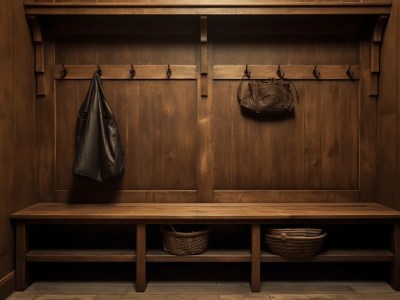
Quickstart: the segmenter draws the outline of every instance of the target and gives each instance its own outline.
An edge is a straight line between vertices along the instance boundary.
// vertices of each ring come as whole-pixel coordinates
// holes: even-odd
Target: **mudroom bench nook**
[[[390,285],[400,291],[400,208],[396,191],[396,139],[396,92],[393,73],[383,71],[395,66],[392,9],[392,1],[334,2],[280,2],[236,1],[211,4],[207,1],[191,4],[159,0],[140,3],[31,2],[24,5],[35,50],[36,100],[32,110],[34,131],[32,173],[32,205],[13,213],[11,217],[16,229],[16,289],[22,291],[36,278],[29,274],[33,264],[68,262],[132,264],[132,281],[136,279],[136,291],[145,292],[147,283],[146,268],[148,264],[171,263],[242,263],[250,267],[250,287],[253,292],[261,291],[261,276],[271,263],[326,262],[381,264],[390,269]],[[126,157],[124,173],[117,179],[99,183],[72,175],[77,115],[95,71],[101,76],[105,95],[118,124]],[[287,79],[295,84],[299,99],[294,104],[294,114],[281,120],[263,120],[243,114],[237,100],[238,83],[246,72],[252,80]],[[227,226],[231,237],[239,226],[241,236],[236,246],[213,243],[200,255],[176,256],[165,253],[153,235],[162,224],[209,224],[212,232],[224,240]],[[268,252],[263,243],[264,230],[288,226],[318,226],[327,232],[327,239],[317,256],[304,260],[289,260]],[[117,243],[101,234],[110,231],[119,234]],[[393,31],[385,35],[386,24]]]
[[[154,203],[144,204],[129,204],[125,203],[104,205],[94,204],[78,204],[38,203],[13,214],[12,218],[16,221],[16,281],[18,290],[24,290],[29,283],[28,272],[30,263],[49,262],[136,262],[136,291],[144,292],[147,284],[146,271],[146,262],[169,262],[244,262],[251,264],[251,276],[250,285],[253,292],[260,292],[260,270],[263,263],[296,262],[296,260],[288,260],[265,251],[262,245],[261,233],[264,226],[284,226],[296,224],[330,224],[334,226],[346,224],[353,226],[357,224],[367,224],[371,225],[386,224],[389,232],[388,248],[360,248],[354,249],[326,248],[314,257],[304,260],[310,263],[315,262],[386,262],[391,264],[391,286],[396,290],[400,290],[400,212],[375,203],[295,203],[261,204],[252,203],[220,204],[199,203],[193,204],[158,204]],[[177,256],[168,254],[159,249],[147,249],[146,226],[153,224],[194,224],[192,223],[211,224],[250,224],[251,245],[246,248],[238,250],[224,249],[210,249],[199,255]],[[67,226],[74,224],[136,224],[136,233],[132,233],[132,239],[136,238],[136,249],[50,249],[31,248],[29,244],[29,228],[37,224],[49,225],[60,224]],[[388,233],[378,232],[380,236]]]

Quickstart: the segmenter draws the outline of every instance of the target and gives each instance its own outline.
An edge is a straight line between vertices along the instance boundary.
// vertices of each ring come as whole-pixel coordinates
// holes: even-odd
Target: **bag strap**
[[[242,95],[242,82],[245,77],[248,77],[246,78],[251,79],[250,75],[249,74],[245,74],[245,76],[244,74],[240,80],[237,92],[237,97],[239,104],[243,99],[245,97],[240,96]]]
[[[296,100],[298,104],[299,101],[299,96],[298,91],[294,83],[290,80],[286,78],[284,80],[290,81],[288,82],[292,85],[293,85],[296,95]]]

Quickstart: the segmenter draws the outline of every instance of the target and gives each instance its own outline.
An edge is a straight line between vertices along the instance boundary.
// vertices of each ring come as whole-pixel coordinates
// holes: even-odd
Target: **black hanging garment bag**
[[[106,100],[100,77],[96,71],[93,77],[85,100],[79,111],[77,122],[76,143],[76,151],[73,166],[73,174],[87,177],[100,182],[113,178],[119,175],[123,172],[124,164],[124,153],[118,129],[112,112]]]

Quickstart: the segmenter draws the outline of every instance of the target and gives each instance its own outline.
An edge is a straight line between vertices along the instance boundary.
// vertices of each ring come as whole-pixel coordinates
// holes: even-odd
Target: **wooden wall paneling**
[[[14,194],[14,163],[15,152],[13,145],[15,141],[14,130],[15,123],[14,112],[14,85],[13,81],[15,72],[14,68],[15,54],[15,46],[14,41],[15,35],[14,26],[15,22],[14,5],[13,1],[2,1],[0,4],[0,11],[3,12],[0,21],[0,34],[2,37],[2,43],[0,43],[0,57],[2,57],[2,71],[0,75],[0,163],[2,167],[2,172],[0,176],[2,183],[0,186],[0,264],[2,267],[0,270],[0,279],[4,277],[13,270],[13,261],[12,232],[9,220],[10,209]]]
[[[338,101],[334,101],[334,99],[338,99],[339,93],[339,87],[337,82],[327,82],[323,88],[323,94],[321,111],[323,118],[321,125],[322,126],[321,147],[322,154],[321,167],[321,183],[322,187],[333,188],[342,172],[347,171],[339,167],[339,150],[339,123],[340,118]]]
[[[55,83],[56,111],[56,179],[57,181],[56,190],[68,190],[73,183],[73,179],[71,175],[72,171],[72,167],[75,151],[75,140],[77,116],[80,103],[84,100],[79,98],[79,85],[78,81],[56,80]],[[69,40],[61,37],[55,41],[55,64],[78,64],[80,49]]]
[[[400,25],[400,6],[398,2],[394,0],[392,12],[394,12],[394,17],[396,21],[396,26],[395,38],[396,44],[395,42],[396,56],[396,71],[393,73],[396,74],[396,93],[395,97],[396,101],[396,110],[397,116],[400,116],[400,88],[399,90],[400,82],[400,76],[398,75],[400,71],[400,59],[398,53],[399,48],[400,50],[400,30],[398,29]],[[396,180],[394,185],[396,186],[396,196],[394,202],[389,204],[387,202],[386,204],[396,209],[400,209],[399,196],[400,198],[400,159],[396,159]],[[400,157],[400,148],[399,144],[400,138],[400,118],[396,116],[396,154],[397,158]]]
[[[276,122],[258,122],[241,115],[236,98],[237,82],[222,80],[214,81],[215,99],[221,99],[214,103],[214,118],[223,120],[214,123],[214,131],[215,189],[305,189],[358,189],[358,81],[353,81],[295,81],[301,99],[296,105],[295,118]],[[296,36],[291,39],[292,44],[285,43],[285,39],[275,36],[267,38],[268,42],[255,42],[251,35],[241,35],[233,37],[228,33],[224,35],[220,29],[213,57],[215,65],[241,64],[242,67],[247,62],[256,65],[260,63],[267,64],[283,62],[294,65],[308,63],[354,65],[358,64],[358,48],[357,35],[344,35],[336,33],[331,36]],[[355,127],[349,130],[338,123],[349,124]],[[223,98],[230,94],[229,104]],[[231,54],[233,40],[235,53]]]
[[[393,4],[392,12],[385,31],[381,51],[379,87],[378,110],[378,130],[379,140],[377,152],[378,157],[377,176],[377,197],[378,201],[391,207],[399,209],[400,205],[398,203],[396,187],[397,187],[398,165],[397,161],[398,145],[397,141],[398,133],[398,105],[396,99],[398,96],[398,90],[397,86],[398,80],[397,70],[398,56],[398,48],[396,44],[399,36],[398,26],[399,22],[398,18],[399,14],[398,6],[397,2]]]
[[[55,119],[56,101],[54,91],[54,81],[53,74],[55,49],[53,41],[44,43],[45,61],[45,73],[48,74],[45,88],[47,92],[45,96],[38,97],[36,103],[36,113],[37,141],[38,165],[38,193],[39,201],[54,201],[54,191],[56,184],[55,167],[55,147],[56,143],[55,138]]]
[[[233,129],[231,96],[232,82],[220,81],[215,81],[213,84],[213,99],[214,99],[212,112],[213,126],[212,135],[213,133],[213,147],[214,185],[214,189],[233,189],[232,176],[232,169],[233,163],[232,159],[233,151],[231,144],[232,144],[231,137],[232,139]]]
[[[14,188],[14,195],[10,207],[12,212],[16,211],[37,202],[37,157],[34,155],[36,142],[35,137],[35,109],[36,99],[35,92],[34,61],[31,33],[25,17],[23,6],[24,0],[13,1],[15,8],[15,41],[14,79],[14,93],[15,139],[14,147],[19,150],[16,153],[19,158],[14,160],[15,173]]]
[[[199,21],[200,25],[198,45],[197,54],[197,65],[200,72],[197,78],[197,109],[196,132],[197,139],[196,146],[197,153],[196,174],[197,196],[197,202],[213,202],[213,184],[214,180],[213,165],[213,150],[212,127],[213,122],[212,113],[212,107],[214,100],[214,95],[212,91],[213,74],[212,69],[213,62],[209,59],[212,55],[213,47],[209,34],[208,17],[201,16]]]
[[[304,102],[305,109],[304,107],[305,114],[304,118],[305,122],[305,135],[304,139],[305,147],[305,179],[305,185],[311,189],[317,189],[321,188],[322,170],[322,150],[321,146],[322,132],[322,122],[324,119],[322,112],[323,95],[322,90],[323,82],[304,82],[304,88],[307,92],[307,97],[301,100]]]
[[[56,183],[57,181],[56,190],[65,190],[70,189],[73,184],[72,169],[73,162],[75,155],[76,131],[77,117],[80,103],[79,98],[80,93],[79,84],[77,81],[63,81],[55,81],[56,91],[56,102],[57,100],[56,110]]]
[[[33,40],[35,49],[34,54],[35,52],[35,64],[36,86],[36,96],[46,96],[46,82],[45,75],[46,75],[45,71],[44,42],[42,34],[42,29],[40,24],[36,17],[32,16],[28,16],[27,19],[30,25]]]
[[[340,117],[339,124],[339,158],[338,165],[342,167],[347,165],[346,171],[340,170],[341,174],[337,177],[339,187],[350,190],[359,190],[359,108],[360,97],[359,90],[359,81],[350,81],[340,82],[340,88],[338,94],[339,116]]]
[[[370,97],[368,89],[371,83],[369,67],[369,57],[370,53],[369,44],[369,32],[361,33],[360,40],[360,59],[361,67],[360,96],[359,112],[360,117],[360,149],[359,153],[360,172],[359,185],[361,201],[366,202],[372,202],[376,201],[376,191],[377,157],[376,147],[378,143],[377,116],[378,107],[375,99]]]
[[[254,202],[283,203],[288,202],[303,203],[310,203],[327,202],[329,203],[360,202],[360,195],[359,191],[333,190],[238,190],[216,190],[214,193],[214,202],[229,203],[249,203]]]

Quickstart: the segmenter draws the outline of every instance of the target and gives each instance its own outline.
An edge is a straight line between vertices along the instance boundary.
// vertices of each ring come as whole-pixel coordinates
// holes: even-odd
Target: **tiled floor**
[[[23,292],[17,292],[7,299],[12,300],[106,300],[110,299],[125,300],[131,299],[136,300],[225,300],[302,300],[391,300],[400,299],[400,292],[395,292],[386,282],[350,282],[346,281],[340,282],[321,281],[303,282],[262,282],[261,293],[251,293],[248,282],[219,282],[209,281],[205,282],[193,281],[188,282],[178,281],[150,281],[145,293],[136,293],[134,284],[129,282],[36,282]]]

